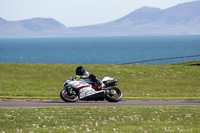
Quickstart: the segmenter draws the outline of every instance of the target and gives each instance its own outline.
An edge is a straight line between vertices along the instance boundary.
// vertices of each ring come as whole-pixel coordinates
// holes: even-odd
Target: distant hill
[[[87,26],[66,28],[64,25],[51,18],[47,19],[43,18],[35,18],[27,20],[17,21],[7,21],[0,17],[0,37],[55,37],[60,36],[64,37],[85,36],[127,36],[150,35],[185,35],[200,34],[200,1],[193,1],[195,2],[184,3],[164,10],[156,8],[148,7],[143,7],[132,12],[126,16],[114,21],[102,24]]]
[[[36,18],[24,20],[18,21],[6,21],[5,19],[1,18],[0,19],[0,37],[40,37],[59,36],[63,36],[67,29],[64,25],[57,21],[51,18]]]
[[[72,28],[69,29],[70,33],[69,35],[71,34],[79,36],[85,36],[86,34],[89,36],[126,36],[149,35],[183,35],[200,34],[200,1],[197,1],[193,2],[181,4],[164,10],[163,10],[156,8],[147,7],[143,7],[139,9],[134,11],[126,16],[117,20],[107,23],[97,25],[80,27]]]

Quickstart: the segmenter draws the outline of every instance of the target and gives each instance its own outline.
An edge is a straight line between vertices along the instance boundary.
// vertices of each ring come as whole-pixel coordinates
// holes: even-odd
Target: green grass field
[[[200,99],[200,66],[188,66],[188,64],[181,64],[177,65],[154,66],[136,65],[84,65],[87,71],[94,74],[101,79],[105,76],[113,77],[118,79],[118,87],[123,91],[124,95],[124,99],[133,99],[138,100],[143,99],[148,100],[161,100],[172,99],[176,100],[195,99]],[[14,98],[21,99],[25,98],[32,99],[30,98],[49,99],[60,99],[59,94],[62,89],[62,85],[66,79],[75,74],[75,68],[80,65],[63,64],[0,64],[0,98]]]
[[[59,132],[57,133],[72,132],[76,133],[89,132],[101,132],[108,133],[112,132],[129,133],[159,133],[172,132],[176,133],[180,132],[187,133],[200,133],[200,107],[66,107],[64,108],[43,108],[21,109],[0,109],[0,132],[2,133],[6,132],[10,133],[14,132],[23,133],[21,132],[30,133],[43,132],[51,133]]]
[[[32,108],[6,109],[0,108],[0,133],[14,132],[25,133],[48,132],[48,133],[55,132],[61,133],[68,132],[101,132],[108,133],[112,132],[129,133],[152,133],[175,132],[200,133],[200,107],[195,107],[191,106],[187,107],[165,107],[159,106],[161,107],[69,107],[47,108]],[[172,99],[178,100],[189,99],[200,99],[200,66],[188,66],[188,64],[180,64],[178,65],[154,66],[135,65],[137,66],[127,65],[84,65],[89,72],[94,73],[97,77],[102,78],[105,76],[110,76],[118,79],[118,87],[122,89],[125,99],[149,99],[153,100]],[[69,77],[75,74],[75,68],[79,65],[49,64],[0,64],[0,98],[29,99],[60,99],[59,94],[62,88],[63,82]]]

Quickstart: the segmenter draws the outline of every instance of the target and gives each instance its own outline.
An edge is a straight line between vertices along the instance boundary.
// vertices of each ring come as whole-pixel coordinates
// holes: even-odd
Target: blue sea
[[[155,59],[162,58],[166,58],[183,56],[200,55],[200,35],[195,35],[193,36],[167,36],[129,37],[95,37],[85,38],[87,37],[79,38],[21,38],[9,39],[11,38],[0,39],[0,63],[44,63],[67,64],[118,64],[131,62],[138,61]],[[199,57],[196,59],[200,61]]]

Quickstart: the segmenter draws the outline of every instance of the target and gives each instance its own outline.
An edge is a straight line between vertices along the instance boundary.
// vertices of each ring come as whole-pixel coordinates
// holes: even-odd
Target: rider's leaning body
[[[92,82],[97,83],[100,88],[103,88],[105,86],[102,82],[102,81],[97,78],[94,74],[89,74],[91,73],[87,72],[83,66],[80,66],[76,68],[76,75],[80,76],[81,79],[90,79]]]

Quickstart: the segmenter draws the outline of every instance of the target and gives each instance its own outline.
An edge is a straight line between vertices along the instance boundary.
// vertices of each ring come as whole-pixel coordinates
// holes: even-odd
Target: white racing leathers
[[[86,71],[82,74],[84,75],[81,75],[81,78],[87,83],[93,83],[89,77],[90,77],[90,73]],[[96,79],[99,84],[100,89],[101,88],[105,87],[104,83],[100,80],[97,78]]]

